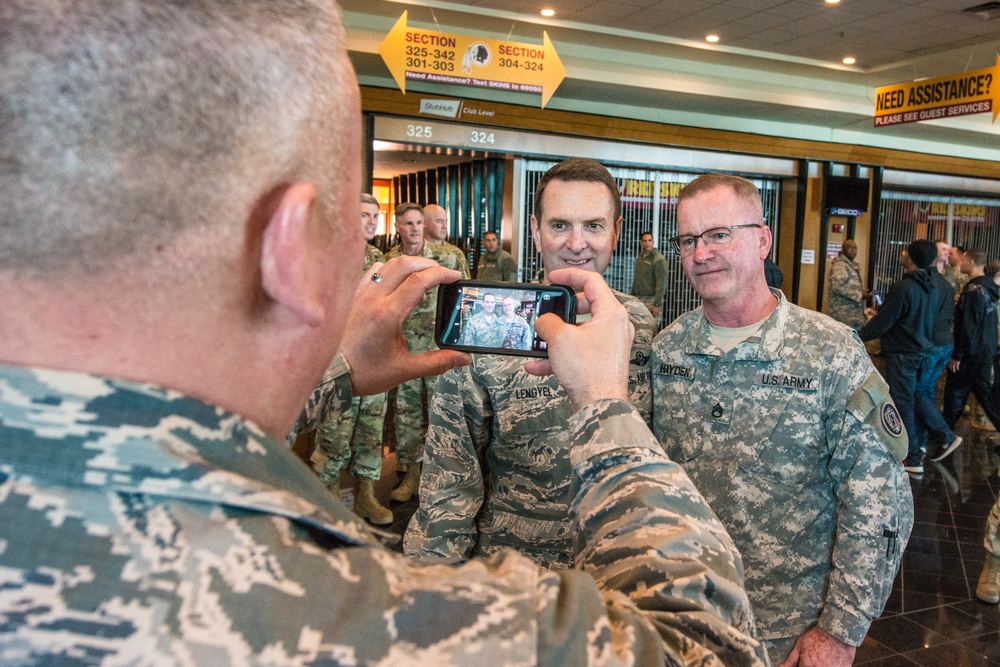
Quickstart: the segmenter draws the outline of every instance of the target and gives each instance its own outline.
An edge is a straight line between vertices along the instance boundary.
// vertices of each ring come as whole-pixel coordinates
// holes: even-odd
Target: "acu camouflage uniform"
[[[339,487],[341,471],[350,464],[352,476],[376,480],[381,476],[383,429],[386,406],[386,393],[374,395],[353,398],[349,407],[337,418],[321,424],[317,430],[315,443],[321,459],[314,467],[322,480],[330,489]],[[366,243],[364,271],[368,271],[375,263],[385,261],[383,254],[373,245]]]
[[[499,324],[501,320],[495,311],[489,315],[485,312],[478,312],[470,318],[463,327],[460,343],[464,345],[469,345],[495,347],[500,347],[504,339],[504,331]]]
[[[725,354],[712,342],[701,308],[683,315],[655,338],[652,357],[654,430],[669,457],[682,465],[730,532],[746,563],[747,590],[754,607],[761,638],[783,648],[815,623],[843,642],[858,646],[887,600],[914,517],[908,478],[899,463],[907,451],[907,438],[887,387],[855,334],[827,317],[788,303],[779,290],[771,290],[780,303],[755,334]],[[785,657],[769,646],[774,664]]]
[[[545,572],[515,552],[459,567],[418,567],[381,546],[372,534],[290,451],[238,416],[166,389],[94,376],[0,366],[0,665],[82,665],[303,667],[325,665],[761,665],[749,604],[741,587],[741,565],[726,533],[681,469],[665,458],[639,417],[625,401],[598,401],[578,413],[569,424],[575,480],[573,502],[579,571]],[[349,378],[341,376],[329,384],[317,404],[342,405],[350,401]],[[602,594],[594,580],[619,591]]]
[[[510,254],[499,247],[495,252],[484,252],[481,256],[477,265],[477,280],[487,282],[517,282],[517,263]]]
[[[534,336],[533,329],[521,315],[516,315],[510,322],[503,317],[499,318],[499,327],[503,333],[503,337],[501,347],[507,349],[530,350]]]
[[[424,425],[424,405],[430,405],[438,375],[433,375],[401,383],[396,389],[395,410],[395,430],[398,462],[405,467],[420,462],[423,452],[425,434]],[[409,352],[418,353],[435,349],[434,337],[437,291],[436,287],[427,291],[424,298],[411,312],[403,322],[403,333]],[[425,241],[420,256],[432,259],[445,268],[460,270],[464,279],[470,278],[467,263],[459,250],[449,244],[437,244]],[[385,254],[386,260],[403,255],[402,246],[397,244]]]
[[[419,490],[420,504],[407,529],[404,540],[404,553],[420,560],[454,562],[495,553],[505,546],[514,548],[543,565],[572,565],[573,535],[570,517],[571,491],[570,434],[566,426],[572,412],[570,400],[554,376],[544,377],[530,375],[523,370],[524,358],[496,355],[474,355],[471,366],[453,369],[442,375],[431,410],[428,442]],[[629,313],[636,331],[630,355],[630,400],[647,422],[650,414],[649,351],[654,331],[650,313],[633,296],[617,295]]]
[[[855,330],[859,330],[866,322],[866,317],[864,311],[864,291],[859,266],[857,262],[848,258],[842,254],[838,254],[831,263],[828,285],[828,303],[827,312],[830,317],[837,321],[845,324]]]
[[[436,261],[443,267],[460,271],[462,275],[462,279],[469,280],[471,275],[467,259],[464,252],[456,246],[446,241],[436,242],[427,241],[425,245],[430,244],[435,254]]]

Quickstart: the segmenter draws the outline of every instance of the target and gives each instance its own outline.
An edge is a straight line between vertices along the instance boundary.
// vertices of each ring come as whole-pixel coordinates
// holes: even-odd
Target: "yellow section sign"
[[[379,47],[379,52],[402,92],[406,93],[406,81],[424,81],[541,94],[543,109],[565,76],[565,69],[546,32],[543,32],[543,45],[538,45],[480,38],[476,37],[407,27],[407,12],[405,11]]]
[[[919,81],[880,87],[876,89],[875,115],[874,123],[876,127],[934,119],[955,117],[992,111],[994,123],[1000,111],[1000,56],[997,56],[996,65],[990,68]]]

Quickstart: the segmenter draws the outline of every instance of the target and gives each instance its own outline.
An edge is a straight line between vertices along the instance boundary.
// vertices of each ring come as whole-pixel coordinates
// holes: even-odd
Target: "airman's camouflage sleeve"
[[[644,643],[646,633],[635,620],[633,609],[643,609],[644,620],[657,629],[669,657],[677,665],[767,665],[765,650],[754,638],[753,613],[743,587],[743,570],[739,554],[725,530],[694,485],[679,466],[668,459],[633,407],[623,400],[601,400],[578,411],[570,420],[574,474],[573,516],[577,566],[592,575],[604,592],[609,609],[616,610],[624,594],[629,604],[620,607],[627,629],[623,634],[632,634]],[[653,645],[646,657],[636,648],[634,665],[659,664]]]
[[[351,391],[350,370],[346,360],[342,353],[338,351],[310,396],[306,405],[292,429],[286,437],[286,444],[293,445],[298,435],[317,429],[320,424],[337,419],[343,411],[350,407],[352,396]]]
[[[828,470],[834,482],[837,501],[836,536],[832,558],[833,566],[819,623],[822,628],[842,641],[855,646],[861,644],[873,619],[881,614],[899,568],[902,555],[913,525],[913,506],[908,477],[899,463],[907,452],[907,440],[889,395],[888,385],[876,371],[856,338],[848,353],[855,357],[846,364],[854,373],[842,376],[845,387],[836,387],[832,393],[841,397],[848,395],[846,408],[827,422],[827,441],[834,444]]]
[[[84,375],[0,367],[0,661],[12,667],[46,664],[101,664],[301,667],[305,665],[401,665],[540,666],[700,664],[759,665],[746,598],[739,588],[740,563],[721,527],[683,474],[662,456],[630,406],[614,400],[593,406],[571,424],[577,474],[575,507],[581,565],[609,589],[602,592],[591,577],[577,570],[545,571],[514,551],[457,566],[419,566],[379,545],[365,526],[289,451],[240,417],[168,390]]]
[[[428,444],[425,448],[420,487],[420,503],[407,528],[403,543],[405,554],[413,559],[456,562],[469,558],[478,538],[475,518],[483,503],[485,490],[481,459],[482,450],[487,444],[492,423],[492,410],[484,393],[473,380],[468,366],[449,370],[438,378],[438,386],[429,408]]]

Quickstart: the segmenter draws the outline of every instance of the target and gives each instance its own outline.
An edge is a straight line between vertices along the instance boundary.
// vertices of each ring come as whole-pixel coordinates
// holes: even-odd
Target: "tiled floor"
[[[937,667],[957,667],[1000,666],[1000,608],[979,602],[975,597],[975,588],[984,558],[982,536],[986,518],[1000,490],[997,472],[1000,461],[1000,434],[971,428],[967,417],[959,422],[958,431],[966,440],[959,449],[941,464],[928,462],[924,476],[910,476],[915,506],[915,525],[884,614],[873,625],[854,662],[867,667],[897,667],[917,665]],[[384,501],[399,478],[394,472],[395,456],[387,453],[377,493]],[[392,503],[395,519],[391,531],[401,536],[417,505],[415,498],[407,503]]]
[[[958,433],[966,439],[961,448],[940,464],[928,463],[924,476],[910,476],[915,508],[915,525],[883,617],[874,622],[864,643],[857,653],[855,664],[870,667],[890,667],[919,665],[939,667],[1000,666],[1000,611],[997,606],[980,603],[974,595],[985,552],[982,543],[985,520],[1000,490],[997,472],[1000,461],[1000,437],[996,432],[972,429],[966,417],[959,422]]]

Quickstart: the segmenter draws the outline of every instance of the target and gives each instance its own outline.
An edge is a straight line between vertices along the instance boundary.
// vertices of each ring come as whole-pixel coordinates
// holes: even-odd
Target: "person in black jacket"
[[[949,373],[946,380],[943,415],[950,426],[954,427],[962,413],[970,392],[974,392],[987,417],[995,427],[1000,428],[1000,410],[989,399],[991,365],[997,352],[998,311],[997,306],[1000,290],[992,278],[984,275],[986,256],[983,250],[977,248],[968,250],[964,253],[960,265],[962,271],[969,279],[962,292],[955,309],[954,350],[948,364]]]
[[[941,461],[952,453],[962,444],[962,438],[956,434],[945,420],[935,403],[935,394],[938,381],[945,368],[954,348],[953,323],[956,295],[955,290],[940,271],[938,261],[929,270],[937,288],[935,324],[932,333],[933,346],[926,354],[925,363],[918,376],[916,399],[916,410],[917,432],[910,437],[919,439],[921,452],[925,449],[928,435],[943,443],[943,447],[932,460]],[[939,259],[941,255],[941,244],[938,242]]]
[[[917,428],[915,413],[915,398],[919,372],[925,363],[925,357],[932,347],[933,330],[937,311],[937,289],[929,270],[937,257],[937,248],[933,242],[925,240],[911,242],[899,259],[906,270],[902,279],[891,287],[879,312],[858,332],[862,341],[881,339],[881,348],[887,359],[887,378],[890,394],[898,409],[909,438],[908,452],[903,464],[907,472],[923,473],[926,439],[913,438]]]

